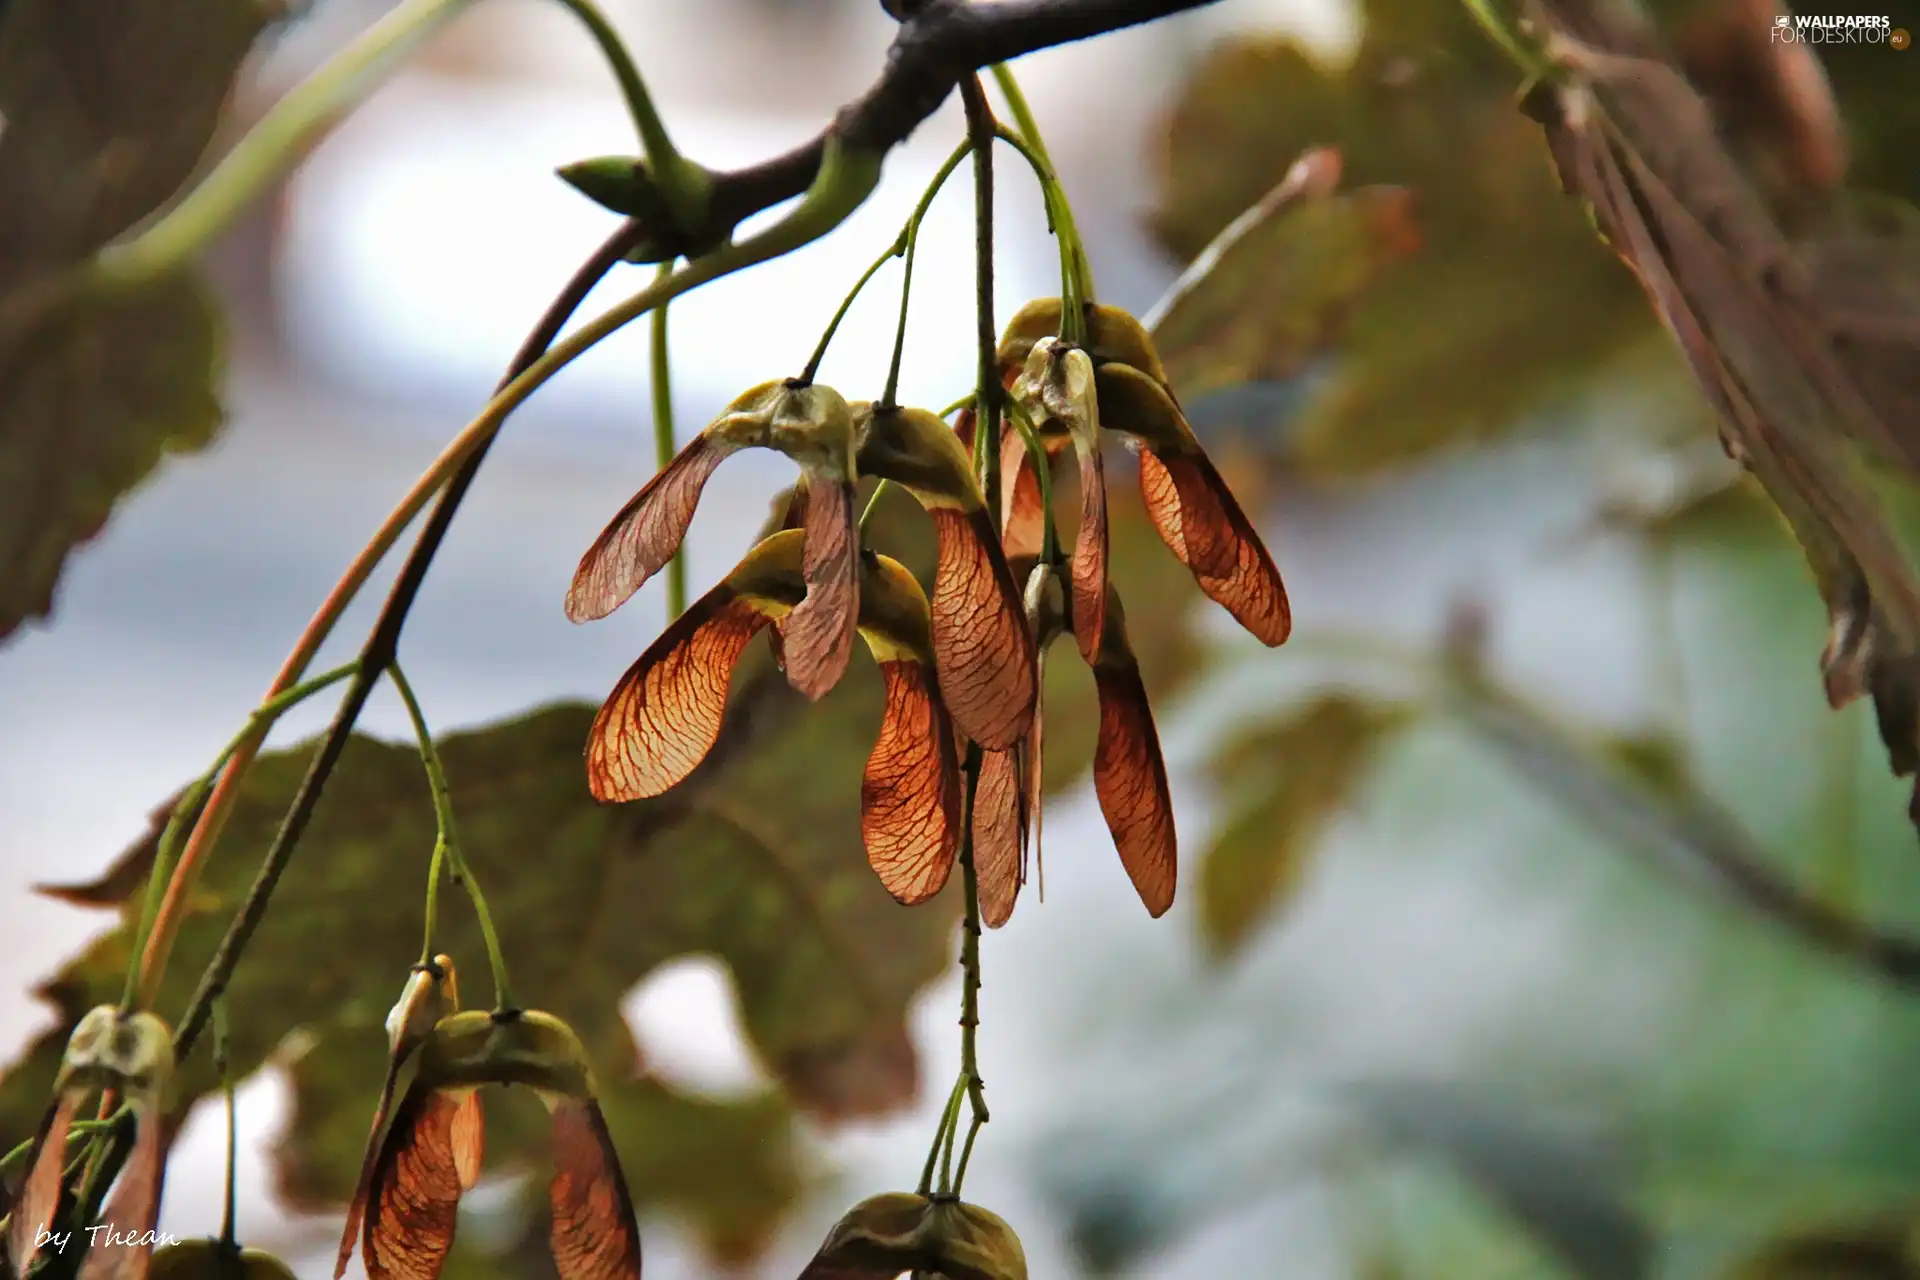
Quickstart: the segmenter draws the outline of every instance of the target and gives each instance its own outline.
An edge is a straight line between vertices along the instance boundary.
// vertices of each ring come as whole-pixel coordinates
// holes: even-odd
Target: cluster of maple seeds
[[[830,387],[798,379],[762,383],[736,399],[620,510],[582,559],[565,603],[576,623],[610,615],[677,554],[708,478],[741,448],[774,448],[802,470],[785,522],[669,627],[621,678],[596,717],[585,752],[594,797],[616,803],[661,795],[689,777],[719,739],[733,670],[752,641],[767,629],[789,682],[809,699],[824,697],[845,673],[856,635],[865,640],[885,680],[885,714],[862,780],[862,835],[870,863],[889,892],[905,905],[927,901],[946,884],[970,822],[984,921],[998,926],[1010,917],[1039,828],[1042,753],[1041,670],[1051,643],[1070,631],[1096,682],[1100,720],[1094,767],[1095,790],[1124,867],[1150,914],[1163,915],[1174,899],[1178,854],[1167,777],[1148,700],[1109,573],[1104,442],[1116,434],[1138,455],[1144,508],[1159,536],[1205,591],[1266,645],[1282,644],[1291,630],[1287,594],[1267,550],[1193,433],[1146,330],[1123,310],[1086,304],[1083,346],[1062,340],[1060,299],[1030,302],[1009,324],[995,356],[1014,420],[1003,426],[1000,518],[989,512],[979,479],[974,410],[966,409],[952,428],[930,411],[846,400]],[[854,492],[863,477],[899,485],[931,515],[938,550],[931,597],[901,563],[863,545]],[[1077,461],[1081,512],[1069,556],[1058,550],[1046,497],[1070,450]],[[982,752],[972,814],[964,813],[962,753],[969,741]]]

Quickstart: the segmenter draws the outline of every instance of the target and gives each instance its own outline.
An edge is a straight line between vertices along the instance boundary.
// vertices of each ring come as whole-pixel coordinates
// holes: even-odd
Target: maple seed
[[[868,1198],[853,1207],[838,1221],[798,1280],[890,1280],[906,1271],[942,1276],[949,1280],[1026,1280],[1028,1273],[1023,1247],[1008,1223],[987,1209],[955,1199],[904,1193],[888,1193]]]
[[[1071,564],[1073,631],[1083,655],[1090,663],[1100,647],[1107,593],[1108,527],[1099,413],[1092,360],[1085,351],[1048,336],[1033,344],[1011,393],[1046,430],[1063,429],[1072,442],[1080,468],[1081,512]]]
[[[362,1255],[370,1280],[432,1280],[440,1274],[453,1247],[460,1197],[469,1184],[462,1172],[478,1155],[462,1149],[479,1135],[462,1131],[460,1119],[463,1100],[487,1085],[521,1085],[532,1089],[550,1111],[554,1170],[548,1189],[552,1218],[549,1249],[560,1280],[634,1280],[641,1272],[640,1241],[628,1191],[599,1107],[583,1047],[568,1025],[546,1012],[491,1013],[455,1013],[441,1019],[418,1049],[419,1068],[379,1147],[362,1233]]]
[[[1227,610],[1248,631],[1270,647],[1284,643],[1291,631],[1290,606],[1284,585],[1264,543],[1196,438],[1172,390],[1150,334],[1134,317],[1116,307],[1087,306],[1088,351],[1093,361],[1099,428],[1122,436],[1139,459],[1142,496],[1151,522],[1163,542],[1188,569],[1204,593]],[[1059,299],[1043,299],[1024,306],[1007,327],[997,354],[1003,374],[1032,365],[1034,353],[1056,339],[1061,313]],[[1036,495],[1018,509],[1022,541],[1035,537],[1040,518]],[[1082,643],[1082,654],[1091,660],[1099,645]],[[1016,528],[1015,508],[1010,504],[1008,530]]]
[[[166,1246],[153,1253],[148,1280],[295,1280],[294,1274],[284,1262],[270,1254],[254,1248],[241,1248],[211,1238],[186,1241]]]
[[[1108,600],[1109,623],[1103,649],[1092,665],[1099,705],[1099,728],[1093,770],[1097,798],[1123,865],[1149,914],[1157,919],[1172,906],[1177,880],[1177,842],[1168,781],[1150,705],[1136,660],[1129,646],[1117,593]]]
[[[364,1216],[367,1200],[381,1154],[381,1137],[387,1128],[398,1078],[416,1051],[424,1044],[442,1018],[458,1011],[457,979],[453,960],[440,954],[429,963],[415,966],[386,1022],[389,1045],[388,1064],[370,1128],[359,1178],[349,1206],[336,1261],[335,1280],[345,1274]],[[478,1092],[470,1092],[458,1100],[451,1121],[452,1149],[459,1158],[456,1171],[460,1187],[470,1190],[477,1182],[481,1160],[484,1124]]]
[[[1037,703],[1028,734],[1010,750],[984,752],[974,797],[972,829],[983,922],[990,928],[1002,927],[1010,918],[1020,889],[1026,884],[1029,854],[1040,857],[1043,802],[1044,699]],[[1043,678],[1048,647],[1064,632],[1064,608],[1051,566],[1042,563],[1033,565],[1023,597],[1025,624],[1036,645],[1036,675]]]
[[[852,419],[846,401],[830,387],[779,380],[761,384],[737,397],[617,514],[580,561],[566,600],[567,617],[578,623],[611,615],[673,558],[685,537],[706,482],[726,458],[745,448],[769,448],[785,454],[800,465],[807,489],[804,577],[808,592],[786,627],[786,667],[791,684],[809,698],[819,699],[837,683],[850,656],[858,610],[858,538],[853,507],[854,451]]]
[[[901,484],[928,512],[936,528],[937,560],[930,610],[932,648],[948,710],[963,733],[989,750],[1010,747],[1026,733],[1036,696],[1033,644],[1022,617],[1019,593],[975,480],[965,447],[940,418],[924,409],[880,408],[862,401],[853,405],[859,472]]]
[[[72,1031],[54,1087],[54,1098],[41,1122],[28,1157],[28,1173],[11,1215],[7,1254],[19,1275],[29,1271],[58,1209],[71,1126],[79,1106],[97,1089],[121,1093],[135,1115],[135,1141],[101,1217],[101,1225],[112,1225],[119,1237],[89,1248],[79,1272],[80,1280],[139,1280],[147,1274],[153,1248],[165,1173],[164,1095],[175,1068],[171,1032],[163,1021],[147,1011],[123,1014],[115,1006],[105,1005],[89,1010]]]
[[[791,621],[806,593],[802,572],[804,532],[783,530],[760,542],[724,581],[687,609],[628,671],[595,718],[586,750],[589,790],[602,802],[624,802],[663,794],[689,776],[718,741],[734,668],[756,634],[782,619]],[[911,573],[890,558],[869,553],[863,556],[857,626],[882,673],[885,689],[883,721],[862,780],[862,832],[870,862],[893,897],[908,904],[924,901],[943,887],[957,854],[960,800],[959,765],[952,724],[937,681],[926,598]]]

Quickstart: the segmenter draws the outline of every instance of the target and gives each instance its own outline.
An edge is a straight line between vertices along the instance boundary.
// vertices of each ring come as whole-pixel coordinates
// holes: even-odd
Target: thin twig
[[[971,78],[961,87],[974,154],[976,205],[976,283],[979,396],[983,411],[975,440],[986,461],[986,502],[988,511],[999,511],[998,464],[1000,385],[997,367],[994,307],[993,236],[994,207],[992,157],[995,122],[977,78]],[[957,1196],[978,1134],[989,1116],[978,1059],[979,993],[982,984],[980,953],[982,926],[975,852],[973,812],[983,754],[978,744],[969,744],[965,764],[962,840],[959,856],[964,904],[962,935],[961,1068],[971,1112],[971,1121],[951,1187]],[[950,1145],[958,1124],[947,1138]]]
[[[663,472],[670,466],[677,450],[671,383],[668,306],[660,305],[652,316],[650,340],[650,373],[656,469]],[[676,549],[667,566],[666,585],[668,621],[676,620],[687,608],[686,550],[684,544]],[[656,283],[664,282],[673,273],[673,260],[659,265]]]

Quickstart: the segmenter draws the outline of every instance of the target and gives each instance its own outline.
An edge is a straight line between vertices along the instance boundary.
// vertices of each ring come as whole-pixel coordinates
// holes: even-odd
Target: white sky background
[[[152,805],[202,768],[253,704],[320,595],[397,494],[487,391],[526,325],[611,221],[547,175],[564,160],[631,148],[616,93],[565,15],[530,0],[487,0],[463,38],[517,64],[508,83],[421,72],[387,88],[315,155],[291,194],[282,285],[296,368],[235,368],[228,434],[208,455],[169,464],[69,566],[54,627],[14,637],[0,659],[0,937],[0,1054],[38,1033],[45,1017],[23,992],[104,922],[29,894],[30,883],[87,879],[142,829]],[[1289,1001],[1356,1011],[1298,1048],[1310,1062],[1398,1064],[1421,1052],[1470,1057],[1486,1028],[1532,1018],[1554,989],[1571,919],[1564,905],[1521,903],[1438,854],[1423,873],[1356,854],[1321,880],[1219,1004],[1195,960],[1192,879],[1170,919],[1148,922],[1127,888],[1089,795],[1049,812],[1048,898],[988,940],[986,1062],[996,1116],[977,1157],[978,1194],[1021,1227],[1037,1274],[1073,1274],[1031,1188],[1033,1118],[1071,1107],[1090,1075],[1139,1058],[1171,1009],[1191,1006],[1226,1041]],[[579,551],[650,470],[643,325],[568,370],[514,428],[463,515],[406,634],[410,674],[443,731],[563,696],[599,698],[662,621],[657,587],[600,627],[569,627],[557,602]],[[1511,458],[1513,505],[1497,510],[1447,469],[1354,504],[1303,503],[1270,528],[1305,632],[1337,623],[1429,635],[1456,585],[1473,578],[1506,603],[1501,655],[1553,688],[1569,660],[1588,670],[1582,709],[1634,715],[1638,634],[1627,564],[1603,554],[1543,568],[1522,552],[1574,510],[1564,459],[1533,448]],[[1134,227],[1150,195],[1139,155],[1184,54],[1231,27],[1284,25],[1335,47],[1351,33],[1343,11],[1307,0],[1230,0],[1177,24],[1041,55],[1020,67],[1114,299],[1143,310],[1169,275]],[[952,106],[888,163],[886,187],[853,222],[811,250],[673,306],[675,373],[683,434],[742,387],[797,369],[846,286],[894,232],[955,133]],[[689,18],[702,5],[607,3],[626,31],[683,148],[716,166],[749,161],[800,140],[874,73],[887,35],[876,4],[850,27],[834,84],[779,84],[745,34]],[[925,227],[903,397],[938,408],[966,388],[972,368],[970,198],[963,169]],[[695,961],[657,976],[629,1001],[652,1062],[680,1080],[726,1091],[759,1078],[735,1031],[724,978]],[[1216,1225],[1144,1273],[1176,1280],[1230,1273],[1284,1236],[1293,1277],[1345,1276],[1338,1243],[1311,1197]],[[855,1195],[914,1177],[953,1065],[953,983],[931,991],[917,1017],[930,1098],[916,1115],[833,1139]],[[787,473],[756,458],[722,469],[691,536],[693,582],[711,582],[736,558]],[[243,1234],[273,1248],[327,1250],[328,1225],[290,1222],[266,1199],[262,1144],[285,1115],[277,1081],[262,1078],[244,1090]],[[1054,261],[1029,181],[1003,160],[1001,309],[1048,290]],[[891,341],[898,276],[889,270],[849,318],[824,373],[856,398],[878,390]],[[185,1235],[217,1224],[222,1135],[203,1110],[175,1156],[165,1227]],[[1254,690],[1240,683],[1166,724],[1185,848],[1200,849],[1208,819],[1191,768],[1195,730]],[[649,1277],[697,1276],[669,1231],[649,1225]],[[765,1273],[791,1275],[833,1213],[820,1205]],[[1303,668],[1275,658],[1244,679],[1297,688]],[[365,721],[376,733],[402,734],[399,707],[378,699]],[[276,741],[312,733],[327,716],[313,705],[288,718]],[[594,297],[593,310],[644,282],[640,267]],[[728,77],[703,74],[709,48],[749,69]],[[1646,975],[1623,963],[1619,998],[1631,1005]],[[339,629],[350,641],[370,618],[362,606]],[[1335,845],[1365,849],[1365,822]]]

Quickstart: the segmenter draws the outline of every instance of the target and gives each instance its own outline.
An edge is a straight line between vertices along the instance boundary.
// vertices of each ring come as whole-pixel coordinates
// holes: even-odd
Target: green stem
[[[883,477],[877,484],[862,514],[859,524],[859,530],[862,535],[866,533],[879,506],[882,496],[889,489],[891,482]]]
[[[1510,58],[1531,83],[1547,77],[1551,73],[1545,60],[1522,44],[1487,0],[1463,0],[1463,4],[1476,23],[1498,48]]]
[[[905,228],[885,252],[875,259],[859,278],[840,304],[818,342],[811,356],[797,381],[810,386],[817,378],[819,367],[843,319],[865,287],[886,263],[903,255],[907,247],[907,236]]]
[[[223,1248],[230,1252],[237,1249],[236,1224],[237,1182],[237,1107],[231,1069],[229,1032],[224,997],[215,1001],[211,1010],[214,1033],[213,1060],[222,1085],[227,1121],[227,1156],[221,1241]]]
[[[944,419],[948,418],[958,411],[971,407],[976,404],[978,397],[976,392],[970,391],[943,409],[938,416]]]
[[[69,1132],[73,1137],[89,1136],[112,1128],[120,1122],[120,1111],[105,1118],[89,1119],[77,1119],[71,1122]],[[23,1161],[31,1152],[37,1139],[29,1137],[0,1156],[0,1180],[4,1180],[14,1166]]]
[[[130,1013],[135,1005],[142,956],[186,831],[221,772],[241,747],[266,731],[285,712],[301,702],[352,675],[360,666],[357,660],[297,685],[260,705],[249,716],[245,725],[225,746],[207,771],[187,789],[175,806],[159,842],[130,956],[127,976],[121,1002],[122,1009]]]
[[[896,397],[908,323],[913,271],[917,250],[917,242],[920,226],[935,197],[959,163],[974,146],[969,139],[961,143],[937,172],[922,195],[902,232],[905,243],[905,254],[900,309],[895,342],[885,389],[880,403],[881,407],[893,407],[897,402]]]
[[[961,1159],[950,1185],[943,1174],[942,1187],[958,1195],[978,1130],[990,1119],[978,1062],[979,993],[981,985],[980,939],[982,931],[978,884],[972,836],[972,813],[981,761],[980,747],[970,744],[966,764],[966,774],[963,836],[959,857],[963,888],[964,915],[962,926],[961,1074],[970,1106],[971,1122]]]
[[[1065,194],[1045,157],[1018,134],[1001,125],[996,135],[1015,149],[1027,161],[1042,189],[1043,198],[1059,248],[1062,280],[1062,340],[1077,344],[1084,342],[1084,308],[1090,296],[1090,272],[1085,270],[1085,257]]]
[[[1051,491],[1051,459],[1027,410],[1015,397],[1007,396],[1004,402],[1035,468],[1044,516],[1042,562],[1053,565],[1058,560],[1058,541]]]
[[[934,1175],[943,1148],[949,1145],[948,1138],[958,1122],[959,1108],[966,1095],[966,1078],[964,1073],[956,1078],[929,1149],[917,1191],[923,1196],[932,1194],[934,1187]]]
[[[663,304],[653,312],[651,330],[651,388],[657,469],[663,471],[670,465],[677,451],[677,435],[674,422],[669,347],[668,306]],[[667,567],[668,621],[678,618],[687,608],[686,550],[683,545],[676,550]],[[673,265],[671,261],[660,264],[656,276],[656,285],[671,277]]]
[[[434,859],[436,881],[442,849],[455,879],[462,885],[472,904],[487,950],[495,991],[496,1009],[516,1009],[499,939],[483,893],[464,860],[458,840],[450,791],[443,765],[417,699],[397,661],[388,665],[387,673],[402,698],[418,742],[420,756],[429,778],[438,829]],[[423,963],[432,960],[432,920],[429,916],[427,946]]]
[[[232,223],[262,190],[295,162],[423,38],[471,0],[404,0],[301,84],[282,97],[183,200],[133,238],[106,247],[93,259],[84,283],[97,288],[116,289],[155,279],[183,265]]]
[[[982,496],[997,522],[1000,505],[999,485],[1000,403],[1005,398],[998,372],[994,312],[994,210],[991,142],[996,125],[978,78],[970,77],[960,85],[974,154],[976,303],[979,404],[985,409],[974,440],[987,471]],[[978,744],[969,743],[965,759],[961,843],[958,858],[963,884],[961,1036],[961,1072],[970,1106],[971,1122],[958,1167],[950,1184],[945,1171],[957,1123],[949,1131],[941,1179],[942,1189],[958,1194],[981,1126],[989,1120],[977,1053],[981,975],[979,947],[982,928],[975,851],[973,815],[984,752]]]
[[[996,64],[992,70],[997,84],[1006,100],[1022,140],[1031,146],[1033,155],[1050,175],[1056,206],[1049,212],[1064,226],[1063,249],[1071,247],[1071,274],[1075,275],[1084,301],[1091,302],[1095,295],[1091,268],[1073,221],[1070,205],[1030,108],[1011,70],[1003,64]]]

